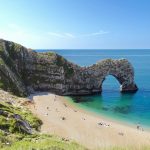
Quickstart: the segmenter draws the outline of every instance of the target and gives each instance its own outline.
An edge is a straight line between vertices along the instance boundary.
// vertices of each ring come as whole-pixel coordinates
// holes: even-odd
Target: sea
[[[131,62],[134,68],[135,74],[135,82],[139,89],[136,93],[129,93],[124,94],[119,92],[120,85],[118,81],[111,75],[107,76],[102,86],[102,93],[90,96],[68,97],[68,100],[73,104],[80,108],[90,112],[95,113],[98,115],[102,115],[111,119],[115,120],[135,126],[139,124],[145,128],[150,129],[150,49],[107,49],[61,49],[63,50],[56,49],[50,50],[42,49],[38,49],[35,51],[42,52],[53,51],[61,55],[70,61],[81,66],[88,66],[93,64],[101,60],[109,58],[116,59],[126,58]],[[80,102],[76,99],[80,98]]]

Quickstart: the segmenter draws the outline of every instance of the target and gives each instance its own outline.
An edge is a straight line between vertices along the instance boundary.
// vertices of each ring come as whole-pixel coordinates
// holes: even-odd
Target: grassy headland
[[[25,106],[25,104],[29,102],[25,99],[22,99],[12,95],[7,92],[0,90],[0,149],[3,150],[38,150],[66,150],[66,149],[70,150],[74,150],[78,149],[80,150],[84,150],[85,148],[81,146],[74,142],[67,140],[64,138],[60,138],[56,136],[40,134],[39,130],[42,123],[43,122],[39,119],[28,110]]]

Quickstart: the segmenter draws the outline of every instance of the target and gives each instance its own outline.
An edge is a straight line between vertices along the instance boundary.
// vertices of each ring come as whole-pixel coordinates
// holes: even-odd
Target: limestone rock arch
[[[102,85],[104,80],[107,75],[112,75],[118,80],[121,85],[120,90],[122,92],[136,92],[138,89],[134,81],[134,70],[132,66],[128,60],[124,59],[120,59],[116,60],[110,59],[101,60],[101,61],[88,67],[82,67],[71,62],[70,62],[61,56],[57,54],[52,52],[42,53],[38,53],[33,50],[24,47],[16,43],[0,39],[0,88],[14,93],[21,96],[26,95],[38,91],[49,91],[61,95],[85,95],[99,93],[102,91]]]
[[[97,84],[98,83],[96,88],[102,90],[102,86],[104,79],[105,81],[106,76],[111,75],[113,76],[117,79],[120,84],[120,91],[123,92],[136,92],[138,88],[134,82],[134,70],[130,62],[126,59],[120,59],[116,60],[110,59],[105,59],[107,60],[103,60],[94,65],[89,67],[89,71],[93,70],[93,76],[96,80]]]

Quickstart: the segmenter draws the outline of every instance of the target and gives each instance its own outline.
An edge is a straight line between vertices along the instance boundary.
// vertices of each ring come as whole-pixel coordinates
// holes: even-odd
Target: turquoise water
[[[126,58],[133,64],[135,71],[135,81],[140,90],[134,94],[121,94],[119,91],[119,86],[120,86],[118,82],[114,77],[110,76],[109,75],[103,83],[103,91],[101,95],[88,96],[72,97],[70,101],[72,101],[76,103],[76,105],[80,107],[89,111],[92,111],[98,114],[105,115],[108,117],[133,124],[135,124],[139,123],[147,127],[150,127],[150,50],[139,49],[137,50],[132,50],[128,49],[130,50],[54,50],[54,51],[63,56],[69,60],[79,65],[83,66],[87,66],[97,62],[97,61],[108,58],[118,59],[119,58]],[[41,51],[46,51],[44,50],[38,50]]]

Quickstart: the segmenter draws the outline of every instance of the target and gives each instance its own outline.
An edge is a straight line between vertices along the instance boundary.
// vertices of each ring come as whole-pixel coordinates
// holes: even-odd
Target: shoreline
[[[149,132],[150,134],[150,127],[147,126],[140,123],[138,124],[139,123],[134,123],[126,121],[119,119],[114,119],[114,118],[103,114],[97,113],[91,110],[87,111],[89,110],[85,110],[87,109],[85,108],[82,109],[79,105],[79,107],[73,102],[69,102],[72,100],[68,100],[71,98],[69,97],[65,97],[64,95],[64,98],[63,98],[66,103],[67,100],[68,105],[71,107],[78,109],[78,110],[88,114],[91,115],[96,116],[94,117],[99,117],[110,122],[118,123],[118,124],[130,127],[130,128],[137,129],[137,125],[141,125],[139,126],[141,127],[145,130],[142,131]]]
[[[43,124],[41,128],[42,133],[54,134],[70,140],[73,140],[91,149],[104,148],[115,146],[123,147],[127,146],[132,147],[137,147],[137,149],[141,148],[143,145],[150,146],[150,135],[148,131],[142,131],[138,130],[134,127],[123,124],[118,121],[115,121],[105,117],[106,116],[101,116],[92,112],[88,112],[75,106],[68,101],[67,98],[46,92],[42,93],[37,93],[29,96],[33,98],[34,104],[29,105],[30,110],[42,120]]]

